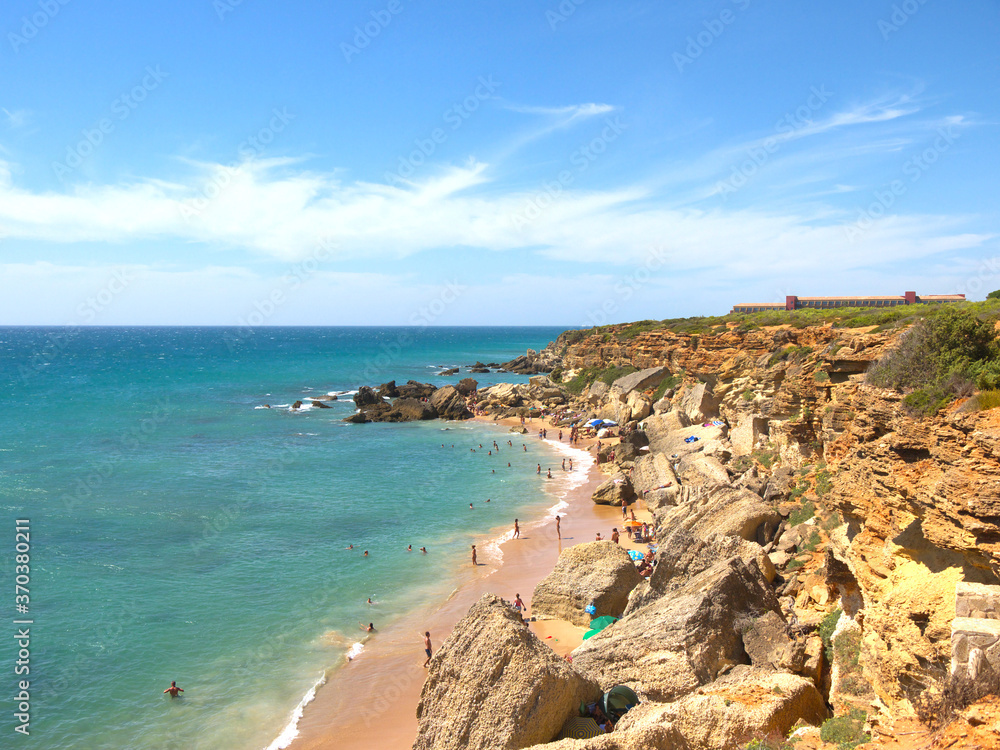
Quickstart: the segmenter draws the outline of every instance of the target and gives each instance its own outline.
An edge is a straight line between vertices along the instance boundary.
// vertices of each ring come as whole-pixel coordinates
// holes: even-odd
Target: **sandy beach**
[[[557,535],[554,515],[521,520],[521,537],[501,543],[502,559],[500,563],[485,554],[479,560],[487,564],[468,568],[468,575],[445,602],[437,602],[407,615],[398,623],[380,632],[359,658],[337,671],[317,693],[315,700],[305,708],[297,738],[288,746],[290,750],[367,749],[375,746],[389,750],[405,750],[411,747],[417,731],[415,711],[426,674],[422,641],[423,631],[430,631],[435,653],[458,621],[483,594],[493,593],[511,601],[519,593],[532,615],[530,598],[536,584],[552,570],[562,548],[594,540],[599,531],[606,540],[614,527],[622,529],[621,509],[593,504],[591,497],[596,486],[607,478],[593,462],[584,481],[564,499],[567,505],[561,512],[561,540]],[[541,621],[529,623],[538,636],[562,656],[580,644],[585,629],[560,621]],[[547,426],[552,443],[559,430],[535,420],[526,425],[530,432],[524,437],[537,437],[537,429]],[[580,440],[573,448],[586,452],[597,440]],[[650,518],[640,503],[636,511],[639,521]],[[507,427],[517,424],[517,420],[502,420],[495,423]],[[484,534],[484,545],[499,535],[495,529],[493,537]],[[562,447],[570,445],[566,429]],[[484,422],[494,424],[493,418],[477,418]]]

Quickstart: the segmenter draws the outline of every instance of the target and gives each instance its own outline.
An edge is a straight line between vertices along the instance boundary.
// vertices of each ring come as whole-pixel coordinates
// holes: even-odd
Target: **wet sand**
[[[568,507],[560,511],[562,539],[557,538],[555,520],[551,514],[521,523],[521,537],[502,543],[503,560],[499,566],[484,554],[475,570],[468,564],[468,575],[447,600],[410,613],[397,624],[381,632],[358,658],[332,675],[328,683],[318,690],[316,699],[307,706],[298,726],[300,735],[289,745],[289,750],[369,750],[374,747],[390,750],[411,749],[417,730],[415,711],[426,675],[422,636],[429,629],[435,653],[458,621],[484,593],[494,593],[512,602],[518,592],[532,614],[530,597],[536,584],[552,570],[562,548],[594,540],[598,531],[608,539],[613,527],[622,528],[621,509],[595,505],[591,499],[595,487],[607,478],[594,463],[585,481],[565,498]],[[580,644],[584,630],[560,621],[530,623],[540,638],[562,656]],[[540,421],[528,423],[529,433],[523,437],[536,439]],[[596,440],[580,441],[575,447],[584,450]],[[549,428],[550,440],[558,434],[558,429]],[[514,421],[501,421],[502,426],[514,425]]]

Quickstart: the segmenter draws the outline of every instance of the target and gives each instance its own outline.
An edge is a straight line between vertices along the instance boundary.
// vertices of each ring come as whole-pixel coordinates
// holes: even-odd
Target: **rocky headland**
[[[873,329],[829,325],[753,327],[730,323],[695,332],[638,325],[568,332],[531,359],[551,374],[480,390],[466,382],[420,394],[413,385],[357,393],[359,412],[466,418],[474,412],[498,418],[545,412],[553,425],[568,428],[600,417],[620,425],[598,448],[600,468],[609,478],[594,494],[595,503],[640,503],[651,511],[656,531],[656,564],[648,577],[639,576],[618,546],[603,541],[569,547],[534,594],[535,615],[586,624],[592,614],[620,617],[560,662],[497,597],[485,597],[458,625],[433,661],[418,712],[420,727],[415,747],[710,750],[792,741],[808,748],[853,746],[869,731],[876,741],[898,740],[908,720],[926,734],[943,723],[959,687],[970,700],[995,691],[1000,662],[1000,513],[1000,412],[980,407],[977,397],[952,399],[940,409],[918,413],[898,390],[876,387],[865,376],[871,365],[900,347],[907,326]],[[613,732],[596,738],[555,740],[561,726],[590,695],[620,684],[632,688],[642,701],[618,722]],[[989,697],[971,710],[997,716]]]

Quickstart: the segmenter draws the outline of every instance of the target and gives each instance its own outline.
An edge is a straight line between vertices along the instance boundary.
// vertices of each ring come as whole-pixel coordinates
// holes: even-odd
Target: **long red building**
[[[750,313],[764,311],[805,309],[803,308],[824,309],[847,307],[889,307],[901,305],[946,303],[965,301],[965,294],[931,295],[918,296],[914,291],[907,291],[903,295],[893,296],[860,296],[812,297],[786,296],[785,303],[760,303],[738,304],[732,308],[731,313]]]

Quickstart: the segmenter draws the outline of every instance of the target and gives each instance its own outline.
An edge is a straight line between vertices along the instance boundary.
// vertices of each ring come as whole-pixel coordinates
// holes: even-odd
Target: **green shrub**
[[[815,372],[814,378],[818,382],[826,382],[830,381],[830,375],[824,370],[819,370]]]
[[[816,492],[819,497],[822,497],[829,493],[832,488],[831,477],[830,473],[825,470],[820,470],[816,476]]]
[[[742,394],[743,400],[748,402],[755,400],[755,395],[752,389],[746,389]]]
[[[828,663],[832,663],[833,659],[833,650],[832,637],[843,611],[838,608],[828,614],[822,619],[818,628],[818,632],[823,641],[825,647],[824,651]]]
[[[790,514],[788,518],[788,525],[791,527],[805,522],[814,517],[815,513],[815,505],[810,502],[806,502],[801,508],[797,509]],[[796,492],[800,489],[796,487]]]
[[[779,454],[775,451],[767,451],[759,450],[752,453],[753,458],[757,460],[761,465],[768,469],[770,469],[777,459]]]
[[[829,719],[821,725],[820,736],[823,741],[836,744],[840,750],[851,750],[863,742],[867,742],[870,738],[864,731],[864,725],[868,715],[862,710],[854,707],[849,713]]]
[[[549,376],[552,381],[556,383],[560,383],[562,379],[563,369],[558,367],[553,369]]]
[[[802,559],[796,558],[791,560],[787,563],[785,567],[786,571],[793,571],[803,567],[806,563],[806,561]]]
[[[821,542],[821,537],[818,530],[813,530],[808,539],[803,546],[802,550],[805,552],[814,552],[818,547]]]
[[[980,393],[976,396],[976,407],[980,410],[989,410],[1000,407],[1000,390],[987,390]]]
[[[676,387],[683,381],[683,376],[670,374],[664,379],[654,393],[652,399],[654,403],[662,398],[666,392],[666,391]]]
[[[947,306],[932,317],[921,320],[901,336],[897,345],[869,368],[866,378],[873,385],[908,393],[903,402],[912,413],[927,415],[935,413],[957,396],[970,395],[974,386],[984,390],[1000,388],[1000,348],[997,344],[992,320],[981,319],[974,311]]]

